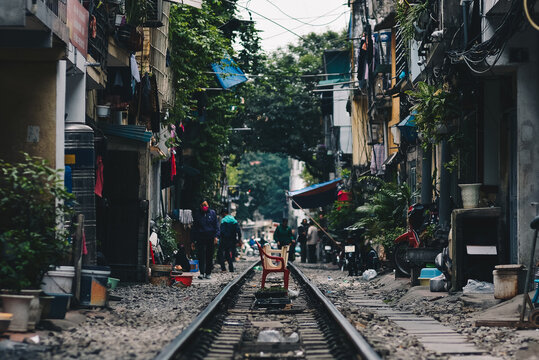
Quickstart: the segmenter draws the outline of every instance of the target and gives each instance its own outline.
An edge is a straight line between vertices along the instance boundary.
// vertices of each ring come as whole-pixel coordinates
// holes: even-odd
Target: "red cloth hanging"
[[[86,244],[86,241],[85,232],[83,228],[82,235],[82,254],[87,256],[88,252]]]
[[[171,181],[172,181],[174,176],[177,174],[176,169],[176,163],[175,158],[174,151],[171,151]]]
[[[103,185],[103,165],[102,156],[98,154],[97,158],[96,175],[96,180],[94,192],[97,196],[102,197]]]

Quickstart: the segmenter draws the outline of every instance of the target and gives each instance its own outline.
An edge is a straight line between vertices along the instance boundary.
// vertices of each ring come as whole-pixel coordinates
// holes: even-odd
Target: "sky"
[[[301,36],[311,32],[323,32],[329,29],[336,31],[340,31],[347,28],[350,16],[350,9],[347,4],[347,0],[238,0],[238,7],[242,19],[249,19],[249,12],[245,8],[250,9],[252,18],[256,23],[256,29],[261,30],[262,46],[265,51],[269,52],[287,44],[298,40],[298,36],[283,28],[286,28]],[[272,19],[274,23],[266,18]]]

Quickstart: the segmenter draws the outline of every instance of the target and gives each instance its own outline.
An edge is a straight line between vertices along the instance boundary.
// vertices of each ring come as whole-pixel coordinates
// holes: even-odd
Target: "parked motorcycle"
[[[406,253],[409,248],[418,248],[424,246],[420,238],[420,235],[429,225],[437,223],[437,213],[435,205],[426,205],[417,203],[410,206],[407,213],[408,231],[398,237],[394,241],[395,245],[393,251],[393,261],[398,271],[407,276],[410,276],[412,264],[406,259]]]
[[[321,242],[322,250],[322,262],[327,263],[331,263],[335,261],[335,244],[326,236],[325,235],[322,239],[322,244]]]
[[[377,252],[368,244],[365,241],[364,235],[365,231],[363,228],[352,229],[346,229],[346,240],[342,243],[342,247],[335,257],[341,271],[348,271],[349,276],[358,276],[368,269],[373,269],[378,270],[380,264]]]

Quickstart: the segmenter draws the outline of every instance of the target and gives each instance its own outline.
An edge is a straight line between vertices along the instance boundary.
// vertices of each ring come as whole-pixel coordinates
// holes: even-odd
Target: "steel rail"
[[[260,263],[260,260],[254,262],[242,273],[226,286],[223,289],[205,309],[175,338],[166,346],[159,353],[153,360],[167,360],[172,359],[179,349],[188,341],[192,339],[202,324],[210,318],[233,289],[252,271],[254,267]]]
[[[288,266],[309,289],[316,297],[325,308],[327,312],[335,321],[345,334],[358,352],[365,360],[381,360],[381,358],[367,342],[351,324],[335,307],[309,279],[293,264],[289,262]]]

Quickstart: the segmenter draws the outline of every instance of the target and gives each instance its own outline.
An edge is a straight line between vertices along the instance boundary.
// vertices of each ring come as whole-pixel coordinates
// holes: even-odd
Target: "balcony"
[[[69,42],[69,32],[67,26],[67,0],[12,0],[10,1],[0,1],[0,47],[33,48],[53,48],[53,34],[66,44]]]
[[[100,7],[93,9],[93,12],[89,15],[95,17],[95,31],[90,31],[88,35],[88,52],[96,62],[101,63],[101,68],[105,70],[108,51],[108,36],[107,29],[109,26],[109,15],[104,5]]]

